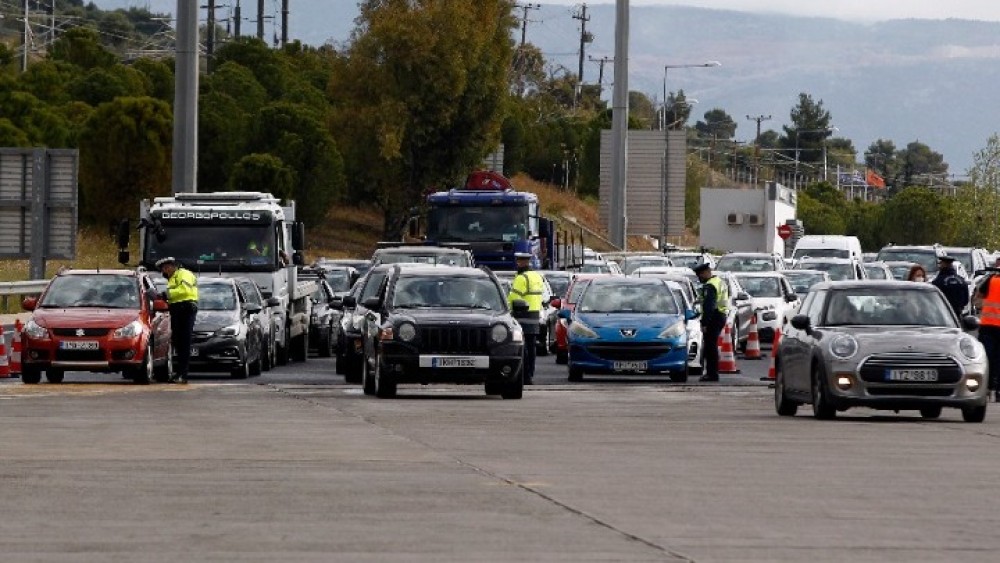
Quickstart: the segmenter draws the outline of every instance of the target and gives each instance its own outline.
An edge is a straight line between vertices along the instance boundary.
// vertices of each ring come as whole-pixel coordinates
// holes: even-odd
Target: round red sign
[[[783,239],[789,239],[792,235],[792,227],[786,224],[777,226],[777,233],[779,237]]]

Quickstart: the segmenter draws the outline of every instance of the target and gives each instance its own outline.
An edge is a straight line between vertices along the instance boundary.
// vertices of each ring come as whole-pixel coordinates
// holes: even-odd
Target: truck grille
[[[489,354],[490,329],[484,328],[447,327],[420,327],[420,334],[419,347],[421,353]]]
[[[587,347],[590,353],[603,359],[617,361],[647,361],[669,353],[672,349],[671,345],[660,344],[638,343],[632,344],[616,343],[614,344],[591,344]]]
[[[923,353],[895,353],[893,354],[877,354],[866,359],[859,369],[859,375],[863,381],[873,383],[888,383],[892,385],[912,385],[916,383],[927,384],[923,382],[886,382],[886,369],[936,369],[938,373],[938,384],[954,384],[962,379],[962,370],[958,363],[950,357],[943,354]]]
[[[62,337],[74,337],[78,336],[87,337],[101,337],[105,336],[109,333],[110,329],[106,328],[86,328],[82,329],[74,328],[53,328],[51,330],[54,335]],[[83,334],[77,334],[77,330],[82,330]]]

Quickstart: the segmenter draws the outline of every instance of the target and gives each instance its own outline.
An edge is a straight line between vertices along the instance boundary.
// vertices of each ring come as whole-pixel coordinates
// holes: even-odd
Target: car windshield
[[[632,283],[625,284],[617,283],[607,283],[593,284],[584,294],[578,310],[582,313],[640,313],[679,314],[678,306],[667,285],[661,282],[644,284]]]
[[[486,277],[431,275],[401,276],[396,283],[391,306],[395,309],[444,307],[451,308],[468,308],[498,311],[505,311],[505,299],[491,279]]]
[[[467,267],[471,265],[465,253],[439,253],[429,254],[416,252],[412,253],[395,252],[393,253],[384,253],[378,256],[378,262],[382,264],[412,263],[425,264],[435,264]]]
[[[864,267],[867,275],[869,279],[889,279],[885,271],[882,267],[878,266],[870,265],[865,265]]]
[[[579,302],[580,298],[584,292],[587,286],[590,284],[591,280],[579,280],[572,285],[572,289],[567,299],[568,303],[573,304]]]
[[[937,272],[937,257],[936,250],[932,248],[924,249],[911,249],[883,248],[878,254],[878,261],[900,261],[913,262],[921,265],[929,273]]]
[[[65,275],[54,277],[38,305],[47,308],[93,307],[108,308],[139,308],[139,291],[136,277],[131,276],[99,274],[93,275]]]
[[[350,290],[351,284],[351,277],[348,270],[340,269],[326,271],[323,275],[327,282],[335,292],[345,292]]]
[[[569,286],[571,279],[570,274],[561,274],[545,273],[544,275],[552,290],[552,295],[560,298],[564,296]]]
[[[718,261],[717,270],[740,272],[753,272],[774,271],[775,267],[772,260],[765,258],[757,258],[734,256],[724,256]]]
[[[760,298],[773,298],[782,297],[783,294],[780,282],[777,278],[770,277],[738,276],[738,280],[745,290],[751,297]]]
[[[644,257],[640,258],[626,258],[624,262],[623,269],[625,274],[632,274],[637,268],[644,267],[670,266],[671,264],[670,260],[665,257]]]
[[[234,289],[230,284],[210,283],[208,284],[199,284],[198,289],[198,309],[210,311],[230,311],[236,309],[237,299]]]
[[[825,280],[826,278],[821,274],[811,273],[797,274],[793,272],[786,272],[786,276],[796,293],[801,294],[808,293],[812,286]]]
[[[835,281],[852,280],[856,279],[853,266],[850,264],[827,262],[811,262],[807,264],[800,263],[804,269],[820,270],[827,272],[831,280]]]
[[[850,251],[846,249],[836,248],[796,248],[792,258],[797,259],[808,257],[817,258],[850,258]]]
[[[890,270],[892,273],[895,279],[902,280],[906,280],[912,267],[911,263],[906,265],[890,266]]]
[[[957,259],[964,267],[967,272],[973,272],[972,253],[968,251],[965,251],[952,249],[950,250],[946,250],[948,254]]]
[[[691,268],[703,262],[703,256],[699,254],[671,254],[670,257],[674,266],[679,267],[686,267]]]
[[[610,273],[610,268],[607,264],[603,263],[585,263],[579,267],[577,271],[580,273]]]
[[[824,326],[853,325],[906,325],[937,326],[953,328],[957,326],[950,307],[938,290],[913,290],[862,288],[855,289],[832,291],[827,304]]]

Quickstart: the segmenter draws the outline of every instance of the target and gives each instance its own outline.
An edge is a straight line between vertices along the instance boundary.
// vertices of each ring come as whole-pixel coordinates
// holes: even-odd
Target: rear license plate
[[[99,343],[96,341],[60,341],[60,349],[65,350],[73,350],[77,351],[84,350],[99,350]]]
[[[648,369],[648,361],[615,361],[613,364],[613,369],[617,371],[643,371]]]
[[[485,356],[420,356],[419,361],[420,367],[441,368],[449,368],[484,369],[489,368],[489,357]]]
[[[888,381],[919,382],[934,382],[938,381],[938,371],[935,369],[891,369],[887,371],[886,377]]]

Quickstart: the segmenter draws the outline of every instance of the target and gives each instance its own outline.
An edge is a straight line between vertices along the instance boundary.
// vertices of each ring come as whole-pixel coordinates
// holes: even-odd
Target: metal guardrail
[[[10,296],[22,297],[32,295],[38,295],[43,291],[49,282],[49,280],[27,280],[29,281],[9,282],[0,282],[0,310],[8,310],[8,301]]]

